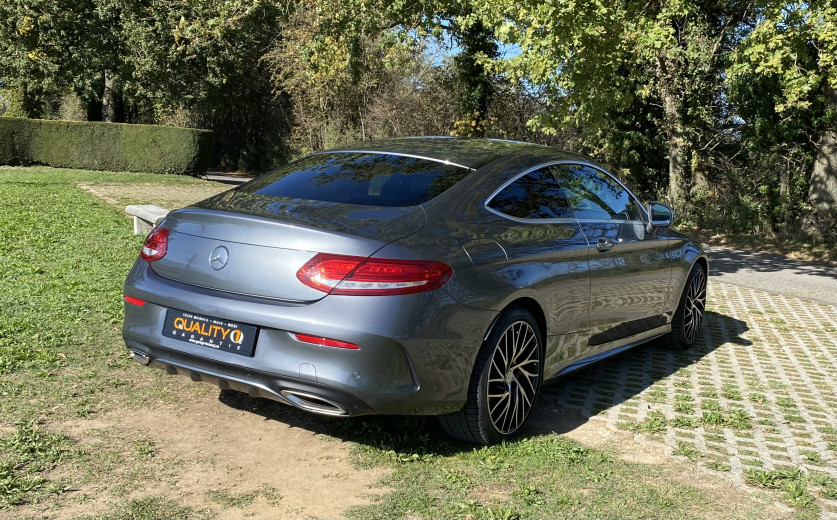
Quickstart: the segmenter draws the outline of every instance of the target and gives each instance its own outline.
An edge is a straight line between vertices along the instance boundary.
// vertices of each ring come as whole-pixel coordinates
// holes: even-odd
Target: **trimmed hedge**
[[[212,156],[213,136],[211,131],[175,127],[94,122],[77,122],[0,117],[0,164],[15,165],[39,164],[57,167],[117,171],[126,171],[194,175],[204,173],[208,167]]]

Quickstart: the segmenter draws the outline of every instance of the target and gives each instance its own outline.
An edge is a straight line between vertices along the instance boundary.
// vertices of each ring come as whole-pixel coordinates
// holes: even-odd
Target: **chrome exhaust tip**
[[[131,349],[130,348],[129,352],[132,359],[142,365],[147,365],[150,363],[151,359],[149,356],[140,351]]]
[[[324,415],[335,416],[349,416],[348,411],[340,405],[328,399],[311,394],[289,390],[282,390],[280,393],[288,402],[297,407],[310,412]]]

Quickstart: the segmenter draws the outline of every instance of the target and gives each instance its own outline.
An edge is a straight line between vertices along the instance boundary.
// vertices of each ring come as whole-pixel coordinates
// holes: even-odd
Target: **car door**
[[[590,165],[567,163],[552,166],[552,170],[562,188],[588,242],[588,257],[590,269],[590,335],[588,356],[630,342],[633,337],[665,325],[670,317],[664,315],[671,274],[671,257],[667,238],[652,231],[646,232],[643,209],[634,196],[614,177]]]
[[[541,303],[545,314],[548,332],[544,371],[544,378],[552,377],[559,366],[582,355],[589,328],[589,303],[588,244],[557,181],[547,166],[529,171],[508,182],[489,198],[486,208],[500,218],[486,226],[485,232],[496,240],[506,253],[507,263],[498,276],[502,281],[502,286],[523,289]]]

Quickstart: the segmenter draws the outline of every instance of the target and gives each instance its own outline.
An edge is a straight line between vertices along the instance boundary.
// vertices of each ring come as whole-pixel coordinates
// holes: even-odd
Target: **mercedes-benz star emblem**
[[[226,247],[222,246],[217,246],[211,253],[209,259],[210,266],[215,270],[220,270],[224,268],[227,264],[229,260],[229,252]]]

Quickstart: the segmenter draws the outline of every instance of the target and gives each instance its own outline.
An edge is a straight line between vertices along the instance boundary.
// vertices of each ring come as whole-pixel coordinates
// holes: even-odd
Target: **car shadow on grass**
[[[697,344],[687,350],[671,350],[658,341],[639,346],[568,375],[544,387],[528,426],[520,435],[525,438],[551,433],[565,434],[586,423],[591,416],[621,404],[682,369],[692,366],[720,346],[729,343],[744,345],[751,343],[741,335],[749,329],[743,321],[714,312],[707,312],[705,326]],[[350,418],[338,418],[319,416],[267,399],[252,398],[245,394],[232,391],[221,391],[219,401],[227,406],[259,415],[269,420],[347,441],[354,442],[387,452],[396,457],[428,454],[446,456],[474,449],[473,445],[451,439],[442,429],[435,417],[405,416],[370,416]]]

